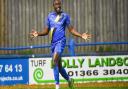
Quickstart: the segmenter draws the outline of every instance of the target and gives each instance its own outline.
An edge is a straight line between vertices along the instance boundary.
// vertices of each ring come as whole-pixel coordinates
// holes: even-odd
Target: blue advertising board
[[[22,59],[18,58],[19,59],[16,58],[12,59],[14,58],[10,59],[0,59],[0,85],[8,85],[23,84],[28,84],[29,78],[29,73],[28,72],[29,70],[28,65],[29,67],[28,63],[28,59],[26,58],[20,58]]]

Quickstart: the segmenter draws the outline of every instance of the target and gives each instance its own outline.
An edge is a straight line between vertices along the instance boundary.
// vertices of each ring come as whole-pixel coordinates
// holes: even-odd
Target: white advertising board
[[[128,55],[119,55],[117,56],[88,56],[70,57],[63,57],[62,60],[62,64],[63,66],[66,70],[69,76],[75,79],[76,82],[87,82],[100,81],[98,82],[107,81],[128,81]],[[30,58],[29,61],[29,84],[33,84],[42,83],[40,84],[47,83],[54,83],[53,69],[51,67],[51,58]],[[65,82],[61,75],[60,76],[61,82]]]

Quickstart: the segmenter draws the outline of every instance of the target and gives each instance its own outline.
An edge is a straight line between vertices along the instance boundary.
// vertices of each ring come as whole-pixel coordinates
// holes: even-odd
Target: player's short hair
[[[53,4],[55,1],[58,1],[56,0],[53,0]],[[62,2],[62,0],[59,0],[60,1]]]

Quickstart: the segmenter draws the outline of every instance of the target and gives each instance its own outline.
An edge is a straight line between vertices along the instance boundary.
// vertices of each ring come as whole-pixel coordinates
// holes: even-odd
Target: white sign
[[[50,63],[51,65],[50,61],[51,63],[51,58],[30,58],[29,61],[29,84],[31,84],[44,83],[46,79],[47,80],[53,80],[54,76],[53,78],[53,71],[50,66],[51,66]]]
[[[88,56],[70,57],[63,57],[62,60],[62,64],[63,66],[66,70],[69,76],[74,78],[76,82],[96,81],[127,81],[128,79],[128,55],[121,55],[119,56]],[[41,84],[46,83],[54,83],[53,69],[51,67],[51,58],[30,58],[29,61],[29,82],[30,84],[34,84],[41,83]],[[60,75],[61,82],[65,82],[63,78]]]

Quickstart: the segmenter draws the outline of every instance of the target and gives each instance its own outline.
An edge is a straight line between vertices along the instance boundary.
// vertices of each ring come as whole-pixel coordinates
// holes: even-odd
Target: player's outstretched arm
[[[31,34],[30,32],[31,38],[34,38],[38,36],[43,36],[48,35],[49,31],[47,27],[46,26],[42,32],[38,32],[34,29],[33,28]]]
[[[69,26],[68,28],[69,32],[70,32],[74,35],[78,37],[82,38],[86,40],[89,40],[91,37],[91,35],[87,33],[85,33],[81,34],[74,29],[73,26]]]

